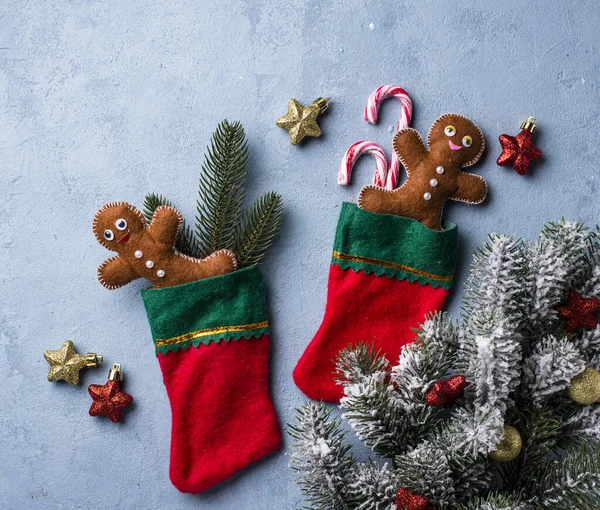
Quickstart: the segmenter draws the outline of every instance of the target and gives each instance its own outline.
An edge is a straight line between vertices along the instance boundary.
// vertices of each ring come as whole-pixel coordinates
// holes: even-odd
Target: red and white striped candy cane
[[[352,169],[357,159],[364,154],[370,154],[376,159],[376,170],[373,179],[373,184],[381,187],[385,184],[388,173],[388,167],[386,155],[382,148],[373,142],[365,141],[360,141],[353,144],[348,148],[343,157],[338,173],[338,184],[344,185],[348,185],[350,181]]]
[[[391,85],[385,85],[377,88],[368,98],[364,113],[364,117],[366,121],[372,124],[376,124],[378,119],[378,110],[382,101],[389,97],[395,97],[400,100],[402,106],[399,120],[396,131],[397,132],[410,126],[412,114],[412,102],[407,92],[400,87]],[[391,190],[395,189],[398,181],[400,164],[397,156],[393,153],[385,185],[385,189]]]

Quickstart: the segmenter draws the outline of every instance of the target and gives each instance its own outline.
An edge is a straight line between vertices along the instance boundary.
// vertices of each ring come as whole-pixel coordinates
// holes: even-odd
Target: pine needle
[[[209,254],[222,249],[235,249],[236,232],[242,220],[242,209],[245,197],[244,185],[247,177],[248,147],[243,127],[240,122],[230,123],[225,119],[218,126],[211,139],[211,143],[202,166],[199,187],[199,197],[197,207],[196,230],[198,241],[203,252]]]
[[[281,195],[275,192],[268,192],[257,199],[246,212],[241,230],[236,241],[235,252],[238,259],[238,267],[242,268],[257,264],[265,257],[268,250],[273,243],[280,226],[283,207]]]

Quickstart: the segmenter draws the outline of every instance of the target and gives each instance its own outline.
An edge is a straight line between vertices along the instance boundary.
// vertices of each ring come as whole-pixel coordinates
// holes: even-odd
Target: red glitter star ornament
[[[120,381],[122,381],[122,374],[120,364],[114,364],[109,373],[109,379],[107,383],[103,385],[96,385],[92,384],[88,388],[89,393],[93,400],[89,413],[92,416],[105,416],[116,423],[120,421],[121,415],[121,410],[133,401],[132,396],[120,390]]]
[[[425,497],[421,495],[415,494],[407,488],[400,488],[397,492],[394,502],[398,510],[433,510],[433,508]]]
[[[568,299],[566,303],[555,308],[560,319],[564,320],[564,325],[567,332],[574,333],[582,327],[592,329],[596,328],[598,321],[596,314],[597,310],[600,309],[600,299],[596,298],[584,298],[576,291],[574,290],[569,293]]]
[[[531,137],[536,128],[536,119],[529,116],[528,120],[524,121],[521,126],[522,131],[516,137],[504,134],[500,135],[499,140],[502,146],[502,152],[497,161],[498,166],[513,166],[516,171],[519,175],[527,175],[531,161],[538,159],[542,157],[542,151],[532,144]]]
[[[461,397],[465,389],[468,385],[466,378],[462,375],[455,375],[446,380],[441,380],[436,382],[426,396],[426,402],[432,406],[452,406],[456,400]]]

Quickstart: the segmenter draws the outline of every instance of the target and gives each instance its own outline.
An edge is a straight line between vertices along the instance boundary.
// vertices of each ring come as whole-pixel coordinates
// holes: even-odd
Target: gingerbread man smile
[[[126,243],[128,242],[130,238],[130,234],[128,230],[127,233],[120,238],[117,242],[120,243]]]

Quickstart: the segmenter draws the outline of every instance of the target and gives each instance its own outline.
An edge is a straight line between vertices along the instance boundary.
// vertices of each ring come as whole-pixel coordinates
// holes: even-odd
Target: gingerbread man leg
[[[183,284],[211,277],[223,275],[235,271],[237,267],[237,262],[234,254],[228,250],[220,250],[201,260],[178,254],[174,262],[171,266],[171,271],[168,278],[153,280],[154,287],[163,287]]]

